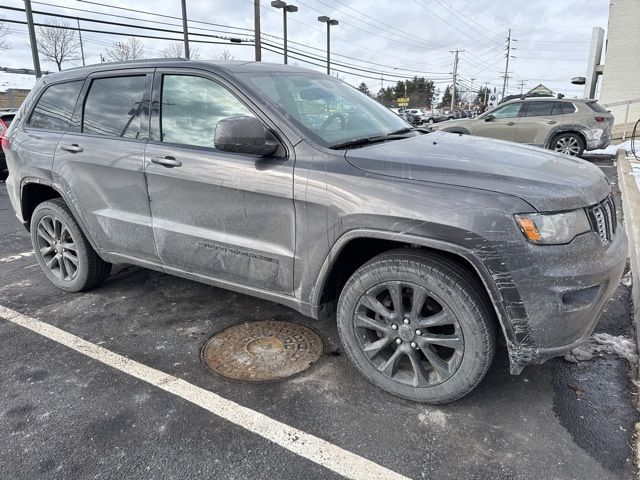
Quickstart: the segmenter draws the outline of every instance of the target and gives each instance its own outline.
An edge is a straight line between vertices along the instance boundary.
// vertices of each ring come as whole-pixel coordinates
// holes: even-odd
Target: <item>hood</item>
[[[346,158],[354,167],[368,172],[400,178],[487,190],[518,197],[527,202],[540,212],[575,209],[598,203],[610,192],[609,182],[599,168],[586,161],[535,147],[531,147],[515,143],[484,138],[436,131],[432,133],[395,141],[385,142],[347,151]]]

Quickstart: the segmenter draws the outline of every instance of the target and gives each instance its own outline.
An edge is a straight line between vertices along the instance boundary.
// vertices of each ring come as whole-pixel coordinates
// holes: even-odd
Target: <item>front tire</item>
[[[414,401],[437,404],[451,402],[469,393],[481,380],[489,369],[495,352],[496,336],[494,315],[481,285],[475,278],[457,264],[426,253],[404,249],[383,254],[373,259],[358,269],[347,282],[340,296],[337,313],[338,329],[345,350],[362,374],[381,389],[398,396]]]
[[[580,157],[583,153],[585,148],[585,143],[580,135],[573,133],[561,133],[553,137],[549,148],[559,153],[563,153],[572,156]]]
[[[77,292],[94,288],[103,282],[111,271],[111,265],[100,258],[87,240],[66,204],[60,198],[44,202],[37,206],[32,215],[30,225],[31,238],[36,258],[45,276],[57,287],[68,292]]]

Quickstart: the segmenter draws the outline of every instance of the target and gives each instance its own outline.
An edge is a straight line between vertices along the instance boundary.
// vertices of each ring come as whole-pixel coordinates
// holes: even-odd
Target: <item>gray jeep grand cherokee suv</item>
[[[9,168],[8,191],[19,220],[30,230],[35,253],[46,277],[62,290],[77,292],[98,286],[107,276],[113,263],[135,264],[275,301],[316,318],[335,307],[339,332],[346,351],[360,371],[381,389],[412,400],[435,403],[455,400],[475,388],[490,367],[499,335],[504,335],[513,373],[564,352],[586,340],[617,285],[625,265],[627,244],[623,228],[618,227],[609,183],[599,169],[582,160],[508,142],[416,129],[382,106],[341,81],[313,71],[263,63],[211,63],[174,60],[154,60],[100,65],[64,71],[41,79],[17,115],[3,144]]]

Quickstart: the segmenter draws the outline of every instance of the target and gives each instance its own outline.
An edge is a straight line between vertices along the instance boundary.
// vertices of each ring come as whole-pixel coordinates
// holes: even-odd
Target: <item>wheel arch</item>
[[[547,135],[547,137],[543,147],[549,149],[554,138],[561,134],[566,134],[566,133],[578,135],[582,140],[586,150],[587,144],[587,138],[585,133],[581,129],[576,126],[570,125],[566,125],[564,126],[558,127],[550,131]]]
[[[349,231],[337,240],[324,262],[311,295],[312,316],[317,317],[323,306],[334,305],[341,289],[348,278],[363,264],[383,252],[404,247],[429,252],[454,262],[466,269],[469,273],[478,279],[488,297],[508,344],[512,344],[514,340],[513,330],[500,292],[491,274],[480,259],[473,252],[459,245],[436,239],[392,232],[365,229]]]
[[[80,229],[87,239],[93,248],[103,260],[107,260],[101,252],[76,209],[73,203],[65,192],[56,185],[40,178],[28,177],[21,181],[20,196],[20,206],[22,219],[25,223],[25,227],[30,231],[30,223],[31,217],[36,207],[45,201],[57,198],[62,199],[70,210]]]

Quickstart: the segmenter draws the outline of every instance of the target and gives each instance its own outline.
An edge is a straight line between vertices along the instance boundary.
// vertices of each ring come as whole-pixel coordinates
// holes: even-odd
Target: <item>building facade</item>
[[[600,94],[599,103],[603,105],[640,98],[640,0],[610,0],[609,15],[604,66]],[[613,106],[608,108],[615,117],[616,133],[619,134],[625,117],[625,106]],[[630,105],[628,121],[635,123],[640,117],[640,102]],[[631,124],[627,131],[628,136],[630,132]]]

